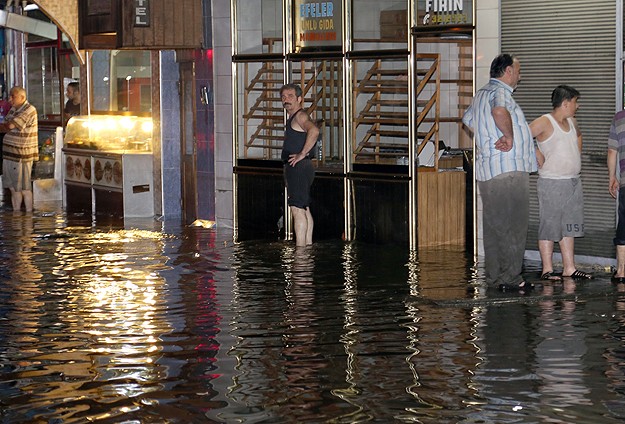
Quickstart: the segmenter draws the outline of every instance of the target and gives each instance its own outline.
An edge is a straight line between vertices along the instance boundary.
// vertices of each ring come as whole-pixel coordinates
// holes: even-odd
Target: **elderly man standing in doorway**
[[[285,137],[281,157],[284,164],[284,174],[287,190],[289,208],[293,216],[296,247],[311,245],[314,223],[310,210],[311,197],[310,192],[315,175],[315,171],[311,161],[312,151],[316,144],[320,130],[311,120],[308,114],[303,108],[303,95],[301,87],[295,84],[287,84],[280,88],[281,101],[288,115],[285,131]]]
[[[10,89],[9,101],[12,107],[6,117],[4,123],[0,125],[0,131],[6,133],[3,142],[3,187],[10,190],[12,205],[14,212],[20,211],[22,202],[23,201],[26,212],[33,212],[33,198],[31,177],[33,162],[38,160],[38,120],[36,108],[28,102],[25,89],[17,86]]]
[[[483,206],[483,222],[486,283],[504,290],[515,290],[526,291],[532,287],[522,277],[522,269],[529,222],[529,173],[537,171],[535,150],[529,126],[521,109],[512,96],[521,78],[519,60],[511,54],[501,54],[492,61],[490,69],[490,81],[478,91],[463,117],[463,123],[475,133],[475,171]]]

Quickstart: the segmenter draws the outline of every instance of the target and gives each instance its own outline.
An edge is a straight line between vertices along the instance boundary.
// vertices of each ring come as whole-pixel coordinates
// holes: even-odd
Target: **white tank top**
[[[540,176],[544,178],[557,179],[566,179],[579,177],[581,170],[581,156],[577,141],[577,135],[572,118],[567,118],[569,125],[569,131],[564,131],[550,113],[545,115],[549,119],[553,127],[553,133],[546,140],[537,142],[538,147],[545,157],[544,165],[538,171]]]

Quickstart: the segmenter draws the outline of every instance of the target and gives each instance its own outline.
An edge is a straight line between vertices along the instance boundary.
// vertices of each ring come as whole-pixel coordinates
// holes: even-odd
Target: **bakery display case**
[[[80,211],[124,217],[144,217],[153,216],[154,212],[152,136],[152,118],[133,116],[91,115],[72,117],[68,123],[64,140],[64,182],[66,193],[66,208],[71,212]]]
[[[148,117],[130,116],[96,115],[88,116],[74,116],[68,122],[65,135],[65,147],[71,149],[82,149],[121,153],[152,152],[152,119]]]

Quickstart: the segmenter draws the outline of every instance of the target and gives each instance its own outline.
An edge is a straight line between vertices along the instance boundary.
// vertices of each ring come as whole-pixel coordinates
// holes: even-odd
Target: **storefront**
[[[321,153],[315,161],[316,172],[311,209],[316,221],[314,237],[405,244],[410,246],[465,245],[472,239],[472,212],[471,140],[462,127],[461,117],[471,98],[473,90],[473,5],[471,1],[326,1],[237,0],[234,4],[234,43],[235,131],[234,140],[235,232],[238,239],[282,236],[277,225],[287,210],[280,157],[285,118],[278,91],[284,82],[296,82],[303,88],[306,109],[322,130]],[[284,230],[288,238],[291,232],[288,216]]]
[[[79,59],[73,50],[67,36],[48,19],[39,8],[27,6],[2,12],[6,26],[3,36],[6,60],[2,62],[0,83],[2,87],[0,93],[6,100],[10,87],[18,85],[26,88],[28,101],[36,107],[39,115],[39,160],[33,164],[34,188],[38,198],[42,197],[46,200],[61,200],[60,185],[44,184],[49,180],[53,180],[55,176],[58,151],[57,138],[63,133],[56,130],[65,126],[68,118],[63,112],[67,83],[80,81]],[[6,114],[9,109],[0,112]]]
[[[154,217],[153,131],[151,90],[152,78],[150,52],[133,50],[95,50],[87,53],[90,88],[90,115],[72,117],[66,127],[63,152],[65,202],[68,213],[78,211],[122,217]]]
[[[212,86],[212,51],[209,37],[211,27],[209,3],[198,0],[131,2],[112,0],[76,1],[43,0],[36,2],[21,2],[10,7],[14,25],[6,24],[6,85],[21,85],[26,88],[30,102],[38,108],[42,159],[35,166],[35,193],[39,199],[46,196],[62,198],[67,210],[128,217],[134,216],[180,218],[189,223],[197,219],[215,220],[214,167],[210,153],[214,148],[214,107],[203,94]],[[81,116],[70,121],[63,113],[67,83],[78,80],[81,88]]]

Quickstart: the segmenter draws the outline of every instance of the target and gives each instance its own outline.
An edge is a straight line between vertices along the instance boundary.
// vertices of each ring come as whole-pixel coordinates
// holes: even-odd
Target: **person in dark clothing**
[[[64,111],[66,121],[68,120],[73,116],[80,115],[81,111],[80,107],[80,103],[81,99],[79,83],[77,82],[71,82],[67,85],[66,94],[68,99],[65,104]]]
[[[310,192],[315,172],[311,160],[311,152],[315,146],[320,131],[303,108],[303,94],[301,88],[295,84],[286,84],[280,90],[281,100],[289,117],[286,124],[285,135],[281,158],[284,163],[284,172],[287,191],[289,208],[293,216],[296,246],[304,246],[311,245],[314,223],[309,207],[311,199]]]

